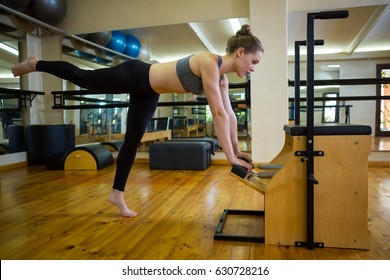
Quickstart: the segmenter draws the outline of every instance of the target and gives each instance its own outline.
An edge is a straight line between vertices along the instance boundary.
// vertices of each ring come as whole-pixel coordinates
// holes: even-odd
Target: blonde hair
[[[253,53],[257,51],[262,51],[260,52],[264,53],[264,48],[261,42],[256,36],[252,35],[251,30],[249,25],[246,24],[242,26],[240,30],[236,32],[236,35],[232,36],[227,42],[226,53],[230,54],[234,53],[237,49],[241,47],[244,49],[245,53]]]

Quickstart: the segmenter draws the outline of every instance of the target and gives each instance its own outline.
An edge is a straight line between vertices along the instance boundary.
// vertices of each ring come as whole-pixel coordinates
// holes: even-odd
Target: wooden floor
[[[372,151],[390,151],[390,137],[373,137],[372,144]]]
[[[125,194],[129,205],[140,214],[135,218],[122,218],[107,200],[114,174],[115,165],[96,172],[74,171],[57,171],[47,170],[42,166],[24,167],[0,172],[1,183],[0,192],[0,259],[77,259],[108,260],[127,259],[131,260],[150,259],[206,260],[211,259],[298,259],[390,259],[390,167],[369,167],[369,228],[371,232],[371,250],[361,250],[325,248],[312,250],[288,246],[274,246],[257,243],[222,241],[214,241],[213,235],[223,209],[248,209],[259,210],[263,208],[263,196],[240,182],[230,175],[230,167],[225,165],[214,165],[205,171],[172,171],[150,170],[147,164],[136,164]],[[258,232],[262,230],[256,218],[239,218],[231,216],[225,232],[231,233]]]

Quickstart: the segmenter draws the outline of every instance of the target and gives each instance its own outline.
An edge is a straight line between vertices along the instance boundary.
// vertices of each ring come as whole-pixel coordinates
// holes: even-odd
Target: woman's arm
[[[200,70],[205,93],[213,118],[214,126],[218,139],[219,145],[222,146],[224,152],[230,164],[237,164],[242,165],[249,170],[252,170],[252,165],[244,161],[238,159],[236,153],[239,152],[237,138],[237,132],[231,132],[237,130],[237,122],[228,97],[227,79],[225,76],[226,81],[224,82],[226,89],[222,93],[220,86],[220,77],[218,65],[215,60],[210,57],[206,58],[204,58],[200,66]],[[235,139],[233,148],[232,136]],[[227,111],[225,108],[231,108]],[[235,128],[231,127],[235,125]]]
[[[231,105],[231,103],[229,95],[229,84],[228,79],[226,75],[223,75],[221,81],[220,85],[220,89],[222,96],[224,107],[229,117],[230,123],[230,134],[233,150],[235,154],[236,157],[243,159],[249,162],[250,163],[252,163],[252,159],[246,154],[241,152],[239,145],[237,131],[237,118],[235,113]]]

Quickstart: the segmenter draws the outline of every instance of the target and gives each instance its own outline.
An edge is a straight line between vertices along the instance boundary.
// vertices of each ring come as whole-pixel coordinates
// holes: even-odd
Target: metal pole
[[[313,135],[314,125],[314,24],[315,14],[309,12],[307,19],[307,98],[307,105],[306,117],[307,123],[306,141],[307,161],[307,199],[306,222],[307,226],[306,230],[307,240],[307,249],[314,249],[314,184],[312,180],[310,180],[314,173],[314,159],[313,155],[314,149],[314,139]]]
[[[309,13],[307,17],[307,113],[306,144],[307,160],[306,158],[307,166],[307,199],[306,197],[307,205],[306,221],[307,227],[306,231],[307,237],[307,249],[314,250],[314,184],[318,184],[318,182],[314,176],[314,19],[324,19],[343,18],[348,17],[348,11],[329,11],[331,12]]]
[[[294,120],[295,125],[299,125],[300,123],[300,47],[302,44],[302,42],[307,43],[304,41],[296,41],[295,44],[295,64],[294,62],[295,68],[294,74],[295,80],[295,87],[294,85],[295,92],[294,90],[295,96],[294,116],[295,122]]]

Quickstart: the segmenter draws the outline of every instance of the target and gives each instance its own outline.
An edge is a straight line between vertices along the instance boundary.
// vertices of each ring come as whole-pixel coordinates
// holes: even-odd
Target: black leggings
[[[99,91],[109,93],[130,93],[130,101],[128,110],[126,132],[124,142],[118,154],[116,165],[117,165],[113,188],[123,192],[126,185],[127,179],[134,161],[138,147],[149,122],[153,115],[157,107],[159,96],[150,86],[149,77],[149,70],[151,65],[138,60],[130,60],[111,68],[105,68],[94,70],[83,70],[69,63],[61,61],[41,61],[37,63],[36,67],[37,71],[46,72],[71,82],[86,89]]]

